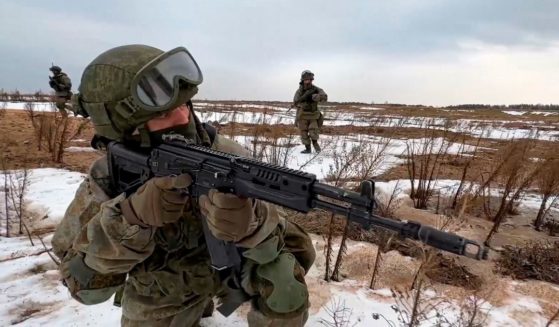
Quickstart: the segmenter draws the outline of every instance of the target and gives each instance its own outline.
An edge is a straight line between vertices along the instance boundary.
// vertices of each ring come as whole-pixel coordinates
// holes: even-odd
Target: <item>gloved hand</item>
[[[314,95],[315,90],[311,89],[306,91],[305,92],[301,97],[301,102],[308,102],[312,100],[312,96]]]
[[[257,220],[252,205],[252,200],[249,198],[241,198],[233,194],[227,193],[222,193],[212,188],[207,195],[203,195],[199,198],[199,202],[202,213],[207,219],[209,229],[216,238],[226,241],[237,242],[252,234],[258,226]]]
[[[317,102],[321,101],[321,99],[320,94],[313,94],[311,97],[312,101]]]
[[[192,183],[192,179],[188,173],[176,176],[156,177],[151,179],[143,185],[131,196],[120,203],[121,211],[128,222],[144,226],[149,226],[160,227],[166,224],[175,222],[182,216],[185,204],[186,204],[190,196],[183,191]]]

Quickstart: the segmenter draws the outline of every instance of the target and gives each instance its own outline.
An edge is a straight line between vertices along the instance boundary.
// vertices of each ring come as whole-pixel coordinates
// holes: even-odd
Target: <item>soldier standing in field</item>
[[[321,149],[318,143],[319,133],[319,129],[322,125],[323,121],[323,116],[318,107],[318,103],[327,101],[327,95],[324,90],[314,85],[313,86],[314,75],[311,71],[307,70],[302,72],[299,87],[296,92],[294,97],[293,104],[297,109],[296,115],[295,124],[300,130],[301,140],[306,149],[300,153],[311,153],[311,141],[316,152],[320,152]]]
[[[53,76],[49,76],[49,84],[51,88],[55,90],[55,102],[58,109],[63,115],[67,115],[66,110],[66,102],[70,100],[72,95],[71,89],[72,85],[71,80],[62,70],[59,66],[53,66],[49,69],[53,74]]]

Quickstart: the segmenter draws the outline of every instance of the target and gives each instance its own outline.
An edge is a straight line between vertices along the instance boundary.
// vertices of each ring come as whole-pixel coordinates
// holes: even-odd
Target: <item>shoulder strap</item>
[[[202,126],[207,133],[210,139],[211,144],[213,144],[216,136],[217,134],[217,129],[211,125],[207,123],[202,123]]]

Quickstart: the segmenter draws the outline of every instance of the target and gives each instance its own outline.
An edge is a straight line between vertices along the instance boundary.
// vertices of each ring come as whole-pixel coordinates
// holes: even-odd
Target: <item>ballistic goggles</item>
[[[183,47],[178,47],[156,57],[137,72],[131,84],[131,94],[135,103],[139,105],[144,109],[148,111],[163,111],[180,104],[176,104],[177,99],[181,90],[190,87],[198,85],[203,81],[202,73],[197,63],[188,51]]]

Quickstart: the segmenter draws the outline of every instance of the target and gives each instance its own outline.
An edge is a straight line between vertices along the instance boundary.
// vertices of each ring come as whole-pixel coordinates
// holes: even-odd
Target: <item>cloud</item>
[[[83,69],[96,55],[111,47],[131,43],[143,43],[167,49],[183,44],[192,52],[202,68],[205,78],[198,96],[213,99],[291,100],[301,70],[310,69],[316,71],[318,84],[325,88],[333,101],[388,101],[410,103],[439,104],[471,103],[558,102],[556,74],[557,45],[559,41],[559,3],[554,1],[525,2],[520,0],[504,1],[413,0],[375,1],[292,0],[182,1],[114,1],[78,2],[30,0],[26,1],[4,0],[0,5],[0,19],[4,27],[0,33],[0,72],[0,88],[30,90],[47,89],[46,71],[53,60],[69,72],[76,86]]]

